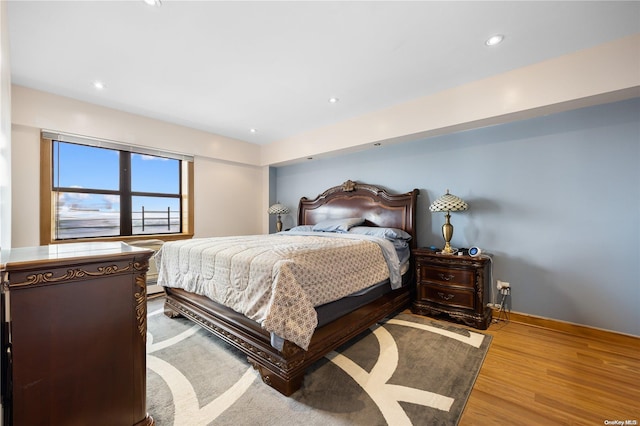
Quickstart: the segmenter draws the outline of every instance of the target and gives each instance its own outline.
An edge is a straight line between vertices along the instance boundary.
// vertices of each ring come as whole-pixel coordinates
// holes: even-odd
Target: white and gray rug
[[[158,426],[237,425],[368,425],[457,425],[489,346],[491,337],[447,323],[406,314],[399,314],[370,330],[319,361],[307,372],[302,388],[288,398],[262,383],[258,374],[248,363],[244,355],[184,318],[170,319],[163,315],[163,298],[149,300],[147,348],[147,408]]]

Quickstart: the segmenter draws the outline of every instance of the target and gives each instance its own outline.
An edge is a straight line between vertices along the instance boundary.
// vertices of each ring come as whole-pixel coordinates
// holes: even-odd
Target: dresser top
[[[138,255],[140,257],[149,257],[153,252],[152,250],[131,246],[122,242],[93,242],[89,243],[77,243],[59,244],[42,246],[5,249],[0,252],[0,270],[9,270],[15,267],[21,267],[32,264],[46,264],[72,261],[76,260],[81,261],[89,261],[93,259],[105,258],[130,257]]]

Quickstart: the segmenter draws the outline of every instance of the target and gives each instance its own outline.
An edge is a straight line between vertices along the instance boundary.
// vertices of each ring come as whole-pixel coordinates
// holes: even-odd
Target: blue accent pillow
[[[411,240],[411,235],[404,231],[400,229],[394,228],[378,227],[358,226],[350,228],[349,233],[353,233],[357,234],[368,235],[380,238],[384,238],[393,241],[398,240],[407,241]]]
[[[362,224],[365,220],[362,218],[347,218],[345,219],[339,219],[323,221],[318,223],[314,225],[312,229],[313,231],[334,232],[340,232],[345,233],[349,231],[352,227]]]

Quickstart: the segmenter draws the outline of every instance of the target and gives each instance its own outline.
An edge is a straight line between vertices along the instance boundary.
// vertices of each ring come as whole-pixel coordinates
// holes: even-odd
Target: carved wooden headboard
[[[417,197],[419,193],[418,189],[402,194],[391,194],[384,189],[373,185],[359,183],[348,180],[341,185],[330,188],[311,201],[304,196],[299,202],[298,225],[312,225],[325,220],[357,217],[365,219],[365,225],[372,226],[400,228],[412,235],[411,246],[416,247],[416,227],[415,222]]]

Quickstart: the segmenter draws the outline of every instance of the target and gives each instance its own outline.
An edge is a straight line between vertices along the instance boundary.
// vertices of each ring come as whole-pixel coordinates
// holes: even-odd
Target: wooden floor
[[[486,332],[493,336],[492,343],[460,421],[460,426],[483,425],[606,425],[605,421],[621,421],[632,420],[626,424],[640,425],[640,339],[622,335],[583,328],[577,330],[561,331],[515,322],[491,324]]]

